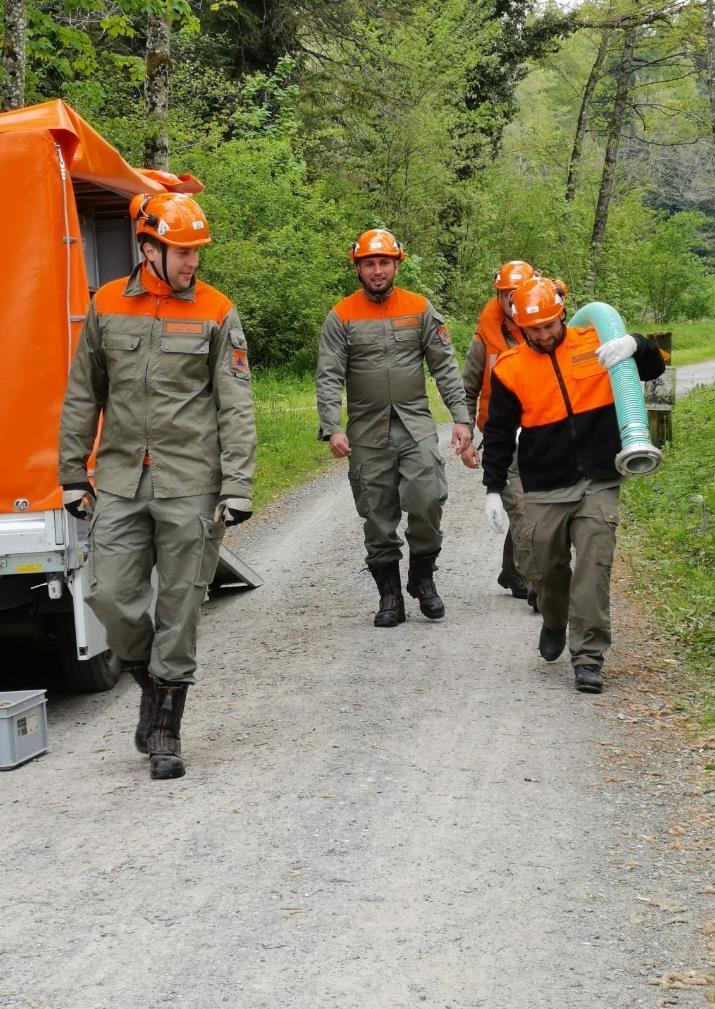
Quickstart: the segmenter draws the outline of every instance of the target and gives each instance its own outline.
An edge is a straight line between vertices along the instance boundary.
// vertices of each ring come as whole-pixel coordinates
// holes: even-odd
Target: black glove
[[[86,521],[92,516],[96,502],[96,495],[90,482],[86,481],[81,483],[63,485],[63,504],[66,510],[76,519]]]

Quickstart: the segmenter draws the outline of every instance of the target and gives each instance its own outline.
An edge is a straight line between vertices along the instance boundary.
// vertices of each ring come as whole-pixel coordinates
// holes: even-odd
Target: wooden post
[[[664,359],[666,366],[665,373],[656,380],[644,382],[644,393],[647,410],[650,436],[654,446],[661,448],[672,441],[672,411],[675,399],[675,369],[671,366],[672,344],[672,331],[649,333],[649,338],[655,341]]]

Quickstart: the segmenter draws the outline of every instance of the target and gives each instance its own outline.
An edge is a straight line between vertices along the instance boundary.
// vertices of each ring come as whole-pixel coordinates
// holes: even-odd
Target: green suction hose
[[[613,393],[622,446],[615,460],[616,469],[625,476],[645,475],[652,473],[658,468],[662,460],[661,452],[651,443],[645,404],[636,365],[631,357],[608,370]],[[579,309],[567,324],[573,327],[594,327],[602,344],[627,334],[627,330],[619,313],[610,305],[600,302],[591,302]]]

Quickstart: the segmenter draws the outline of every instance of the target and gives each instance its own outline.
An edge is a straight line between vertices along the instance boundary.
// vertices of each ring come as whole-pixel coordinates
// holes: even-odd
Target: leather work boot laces
[[[566,628],[552,630],[543,625],[541,630],[538,647],[540,653],[545,660],[551,662],[559,658],[563,651],[566,643]]]
[[[498,584],[503,588],[511,591],[513,597],[520,599],[527,599],[529,590],[527,584],[519,572],[515,570],[513,571],[502,570],[497,579]]]
[[[443,601],[437,593],[433,578],[433,572],[435,568],[435,555],[410,555],[407,590],[410,595],[418,599],[421,612],[429,619],[439,619],[445,615],[445,609]]]
[[[368,565],[369,569],[380,593],[379,609],[374,618],[374,627],[394,627],[406,620],[398,560],[384,565]]]
[[[601,693],[603,688],[603,678],[601,670],[598,666],[592,665],[579,665],[574,668],[575,676],[575,685],[577,690],[581,692],[597,693]]]

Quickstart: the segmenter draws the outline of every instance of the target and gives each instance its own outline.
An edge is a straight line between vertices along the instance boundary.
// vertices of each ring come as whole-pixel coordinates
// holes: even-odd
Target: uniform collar
[[[153,273],[146,265],[144,260],[134,268],[128,279],[123,293],[127,296],[135,296],[149,293],[157,297],[174,297],[179,299],[194,302],[196,295],[196,281],[185,291],[177,292]]]

